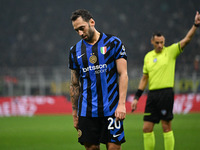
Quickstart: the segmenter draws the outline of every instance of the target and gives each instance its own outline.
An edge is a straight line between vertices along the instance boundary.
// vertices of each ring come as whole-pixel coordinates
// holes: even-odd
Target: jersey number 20
[[[108,121],[110,121],[109,125],[108,126],[108,130],[113,130],[114,128],[119,129],[120,129],[121,126],[120,121],[115,122],[117,121],[111,117],[110,118],[109,116]],[[114,122],[114,123],[113,124],[113,122]]]

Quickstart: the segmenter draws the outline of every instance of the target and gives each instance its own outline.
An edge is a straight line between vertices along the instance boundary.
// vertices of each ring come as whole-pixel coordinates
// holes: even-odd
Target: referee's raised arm
[[[197,29],[200,25],[200,15],[198,11],[197,11],[195,16],[194,23],[191,28],[186,35],[180,42],[180,45],[181,49],[185,49],[184,48],[192,39]]]

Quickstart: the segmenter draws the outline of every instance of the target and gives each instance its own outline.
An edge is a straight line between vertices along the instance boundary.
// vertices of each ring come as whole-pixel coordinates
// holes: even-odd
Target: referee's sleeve
[[[148,74],[146,63],[146,55],[144,59],[143,70],[143,74]]]

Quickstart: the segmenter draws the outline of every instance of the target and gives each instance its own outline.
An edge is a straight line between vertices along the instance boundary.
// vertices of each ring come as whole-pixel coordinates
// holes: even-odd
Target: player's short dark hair
[[[73,12],[72,11],[71,21],[75,21],[78,17],[82,17],[84,21],[89,22],[90,19],[93,18],[93,17],[89,11],[84,9],[79,9],[77,10]]]

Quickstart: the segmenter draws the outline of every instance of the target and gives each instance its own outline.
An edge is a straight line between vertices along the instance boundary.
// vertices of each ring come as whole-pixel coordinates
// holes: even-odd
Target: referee
[[[152,45],[153,45],[154,49],[146,54],[144,60],[143,71],[143,75],[140,81],[138,89],[136,93],[133,101],[131,105],[132,111],[136,110],[138,101],[148,83],[149,85],[149,91],[145,108],[143,129],[144,145],[144,150],[154,150],[155,144],[155,138],[153,130],[155,124],[161,121],[163,132],[164,140],[164,144],[165,150],[174,150],[174,146],[175,142],[173,133],[172,129],[173,109],[174,97],[173,86],[174,88],[175,65],[177,56],[182,52],[185,47],[191,40],[200,24],[200,16],[199,12],[196,12],[194,23],[191,28],[183,39],[177,43],[170,45],[172,46],[165,47],[165,37],[161,33],[157,33],[153,34],[151,41]]]

